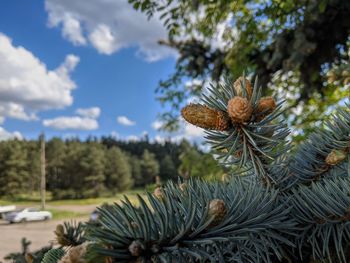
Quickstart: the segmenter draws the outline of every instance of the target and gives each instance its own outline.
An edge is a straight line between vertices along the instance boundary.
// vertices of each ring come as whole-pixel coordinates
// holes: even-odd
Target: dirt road
[[[4,256],[11,252],[17,252],[21,251],[21,239],[25,237],[32,242],[30,246],[30,251],[34,251],[46,245],[49,245],[53,241],[55,237],[53,232],[58,224],[64,221],[68,221],[71,219],[59,220],[55,220],[35,222],[31,222],[16,224],[10,224],[0,219],[0,262],[3,261]],[[69,206],[55,207],[53,208],[58,209],[69,211],[75,211],[79,212],[90,213],[95,207],[94,205],[88,206],[80,206],[73,205]],[[85,221],[89,218],[85,217],[73,219],[76,221]]]

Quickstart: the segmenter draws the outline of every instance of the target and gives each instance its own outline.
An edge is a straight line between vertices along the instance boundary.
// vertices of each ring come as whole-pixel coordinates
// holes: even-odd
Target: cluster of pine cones
[[[185,120],[196,126],[206,129],[212,130],[225,131],[229,130],[234,125],[238,125],[250,122],[258,122],[265,118],[269,114],[273,112],[276,107],[276,101],[271,97],[263,97],[253,106],[251,99],[253,92],[252,83],[248,80],[241,76],[234,82],[232,87],[236,96],[233,97],[228,101],[226,111],[222,111],[217,109],[213,109],[201,104],[191,104],[183,108],[181,113]]]

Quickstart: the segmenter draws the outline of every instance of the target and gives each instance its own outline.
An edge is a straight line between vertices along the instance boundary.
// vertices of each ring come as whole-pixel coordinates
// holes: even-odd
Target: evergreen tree
[[[141,160],[141,173],[142,177],[141,180],[143,185],[145,185],[155,183],[156,178],[159,174],[159,164],[155,158],[154,154],[150,153],[148,150],[144,150]]]
[[[164,156],[164,157],[160,162],[159,168],[159,172],[160,178],[164,181],[172,179],[176,179],[178,176],[178,174],[174,163],[170,155],[168,154]]]
[[[276,103],[272,97],[261,97],[261,88],[255,80],[254,90],[249,81],[241,77],[237,82],[226,81],[217,89],[210,89],[203,99],[203,104],[191,104],[182,110],[183,117],[189,122],[206,130],[206,139],[220,163],[233,168],[231,181],[209,182],[197,179],[187,180],[178,184],[170,182],[164,187],[158,187],[153,194],[147,194],[147,201],[140,196],[138,206],[133,205],[127,197],[121,205],[115,204],[100,209],[99,225],[89,226],[87,230],[90,243],[87,255],[91,262],[103,261],[114,262],[257,262],[265,263],[280,262],[304,263],[309,262],[335,262],[346,263],[350,261],[350,212],[350,104],[346,110],[339,109],[334,117],[295,149],[291,148],[287,138],[289,132],[284,121],[281,117],[281,103]],[[200,165],[206,168],[206,162]]]
[[[41,174],[40,165],[40,150],[39,145],[37,141],[30,141],[26,142],[21,142],[22,146],[26,146],[28,154],[27,157],[27,169],[29,176],[30,179],[28,183],[28,188],[31,192],[38,191],[39,191],[40,187],[40,178]]]
[[[128,162],[131,168],[132,179],[135,187],[139,187],[144,186],[142,178],[141,167],[141,162],[137,156],[133,155],[128,155]]]
[[[64,170],[64,166],[68,164],[65,163],[66,153],[66,147],[65,142],[58,138],[53,138],[47,142],[46,147],[46,156],[47,164],[46,168],[47,174],[47,180],[48,190],[51,191],[61,187],[64,180],[65,180],[63,172]]]
[[[23,144],[19,140],[15,139],[10,141],[3,145],[2,150],[2,156],[0,168],[0,196],[8,196],[13,197],[18,194],[23,193],[28,193],[28,185],[30,185],[30,177],[28,171],[28,166],[27,151]]]
[[[104,175],[105,165],[105,155],[102,146],[97,143],[92,142],[85,145],[83,153],[79,161],[80,173],[83,179],[81,184],[79,188],[79,197],[85,198],[88,197],[96,197],[102,194],[102,192],[104,189],[105,173]]]
[[[124,154],[120,149],[116,147],[111,147],[113,148],[108,149],[106,153],[105,176],[106,177],[105,182],[105,186],[114,194],[118,192],[127,190],[131,187],[133,183],[132,179],[131,170],[127,157]]]

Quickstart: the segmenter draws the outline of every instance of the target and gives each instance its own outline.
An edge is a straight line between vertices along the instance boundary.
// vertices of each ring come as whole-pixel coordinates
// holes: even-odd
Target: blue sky
[[[0,11],[0,97],[0,139],[6,139],[14,136],[28,138],[37,138],[40,132],[44,131],[47,137],[58,136],[62,137],[77,136],[84,138],[88,135],[107,135],[114,134],[123,139],[139,137],[146,131],[151,138],[162,139],[165,135],[155,130],[157,114],[162,110],[160,104],[156,101],[154,91],[159,80],[167,77],[174,69],[177,54],[172,50],[158,46],[157,41],[167,35],[160,21],[155,18],[148,22],[143,14],[135,12],[126,0],[111,1],[107,0],[76,1],[64,0],[29,1],[25,0],[3,1]],[[202,132],[190,126],[185,126],[178,136],[198,137]]]

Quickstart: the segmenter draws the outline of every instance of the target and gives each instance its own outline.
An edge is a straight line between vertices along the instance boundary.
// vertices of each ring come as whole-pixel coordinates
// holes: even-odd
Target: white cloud
[[[62,33],[64,37],[68,39],[75,45],[86,45],[86,40],[84,36],[83,35],[80,23],[78,20],[68,15],[66,15],[66,16],[62,23],[63,24],[62,29]],[[50,26],[54,27],[57,26],[59,22],[57,20],[56,25],[54,19],[53,19],[51,20],[50,21]]]
[[[151,124],[151,125],[153,129],[158,130],[163,126],[163,123],[161,121],[157,120],[155,121]]]
[[[38,120],[38,118],[35,113],[31,113],[29,114],[24,111],[24,107],[22,105],[10,102],[8,103],[4,102],[0,104],[0,116],[2,116],[3,120],[7,117],[17,119],[23,120],[25,121]]]
[[[88,108],[78,108],[75,113],[83,117],[95,119],[99,117],[101,113],[101,109],[98,107],[92,107]]]
[[[70,79],[70,74],[79,62],[79,58],[73,55],[68,55],[63,63],[56,70],[48,70],[43,62],[42,62],[29,51],[23,47],[13,45],[11,39],[0,32],[0,118],[8,117],[26,120],[33,120],[37,119],[35,113],[39,111],[51,109],[60,109],[73,104],[72,90],[76,88],[76,84]]]
[[[122,125],[127,126],[132,126],[136,124],[137,123],[129,119],[125,116],[118,116],[117,118],[117,122]]]
[[[159,39],[163,39],[167,37],[167,32],[159,19],[153,18],[148,21],[146,15],[133,9],[127,0],[108,1],[104,0],[86,1],[56,0],[45,0],[45,7],[48,13],[48,24],[52,27],[61,27],[63,37],[70,41],[76,45],[85,45],[89,43],[101,53],[108,55],[118,51],[123,48],[136,47],[139,54],[149,61],[155,61],[170,56],[174,56],[177,52],[167,47],[161,46],[157,43]]]
[[[59,130],[65,130],[69,129],[76,130],[96,130],[98,127],[98,123],[95,119],[83,117],[74,116],[72,117],[66,117],[62,116],[64,117],[58,117],[56,118],[43,120],[43,124],[44,126]]]
[[[126,140],[129,141],[139,141],[140,139],[141,138],[135,135],[130,135],[126,137]]]
[[[0,127],[0,141],[12,139],[17,139],[22,140],[23,138],[22,134],[18,131],[12,132],[7,131],[2,127]]]
[[[189,138],[195,138],[202,137],[204,136],[204,132],[202,128],[197,127],[191,124],[186,123],[184,129],[184,135],[182,136]]]
[[[94,47],[98,50],[97,51],[103,54],[110,55],[114,52],[120,48],[117,44],[114,36],[110,29],[107,25],[103,24],[99,25],[93,30],[89,36],[89,39]]]

